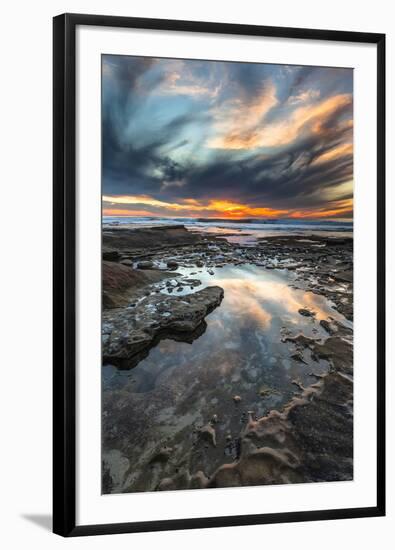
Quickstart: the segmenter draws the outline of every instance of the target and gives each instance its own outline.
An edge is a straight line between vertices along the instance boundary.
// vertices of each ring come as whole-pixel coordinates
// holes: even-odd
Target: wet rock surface
[[[132,228],[132,229],[114,226],[103,230],[103,259],[112,261],[116,261],[123,256],[124,257],[129,255],[136,258],[145,258],[155,254],[155,251],[162,251],[167,248],[174,248],[196,243],[202,240],[200,235],[187,231],[183,225],[175,225],[164,229],[160,226],[156,227]]]
[[[330,371],[317,382],[304,389],[280,411],[273,410],[268,415],[256,420],[250,419],[241,437],[241,449],[240,458],[232,464],[223,465],[212,475],[206,487],[214,487],[275,484],[299,482],[338,481],[353,479],[353,419],[352,408],[353,382],[349,375],[351,370],[352,346],[338,337],[333,337],[324,346],[313,340],[303,343],[317,352],[333,358]],[[338,350],[336,355],[332,355],[334,348]]]
[[[352,409],[353,383],[352,321],[353,317],[352,238],[283,236],[258,239],[248,246],[187,231],[182,225],[170,228],[105,229],[103,240],[103,462],[103,492],[126,492],[341,480],[353,479]],[[150,262],[150,268],[138,269],[138,262]]]
[[[130,305],[131,303],[136,302],[146,293],[150,286],[169,277],[174,277],[174,275],[166,272],[156,272],[152,271],[146,272],[142,272],[136,269],[132,269],[132,265],[127,265],[110,261],[102,261],[102,294],[103,308],[107,309]]]
[[[150,300],[143,300],[135,306],[113,309],[103,312],[102,321],[103,346],[102,350],[104,362],[120,365],[127,368],[129,361],[133,362],[135,355],[153,346],[161,338],[165,337],[170,338],[174,335],[175,339],[185,336],[187,341],[189,334],[194,333],[204,321],[205,317],[221,303],[224,293],[221,288],[213,286],[181,298],[154,294]]]

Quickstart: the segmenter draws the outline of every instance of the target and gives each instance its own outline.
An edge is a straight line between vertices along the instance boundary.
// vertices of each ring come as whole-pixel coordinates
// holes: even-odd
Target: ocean
[[[286,219],[264,220],[249,219],[235,220],[191,218],[137,217],[125,216],[119,217],[103,216],[103,226],[130,225],[150,226],[155,225],[184,225],[188,230],[220,235],[227,235],[227,240],[246,244],[251,243],[257,238],[262,238],[271,236],[282,235],[322,236],[353,237],[353,221],[323,220],[306,220]]]

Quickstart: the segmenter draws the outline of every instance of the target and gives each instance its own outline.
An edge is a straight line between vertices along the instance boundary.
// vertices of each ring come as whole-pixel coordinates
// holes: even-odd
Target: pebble
[[[216,414],[214,414],[211,419],[211,423],[218,423],[218,415]]]
[[[169,260],[167,263],[167,267],[171,269],[175,269],[178,268],[179,264],[174,260]]]
[[[315,314],[315,312],[313,312],[305,308],[302,308],[298,310],[299,314],[303,316],[310,317],[314,316]]]

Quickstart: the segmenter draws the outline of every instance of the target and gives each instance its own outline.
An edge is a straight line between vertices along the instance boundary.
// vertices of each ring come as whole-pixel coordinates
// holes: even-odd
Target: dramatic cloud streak
[[[103,213],[113,215],[218,217],[352,217],[352,198],[353,156],[352,70],[344,69],[145,58],[105,55],[103,59],[102,139],[103,163]]]

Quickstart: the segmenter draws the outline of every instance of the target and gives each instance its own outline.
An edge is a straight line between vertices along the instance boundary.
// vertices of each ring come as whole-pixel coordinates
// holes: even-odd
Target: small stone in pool
[[[171,269],[175,269],[178,268],[178,262],[177,262],[174,260],[169,260],[167,263],[167,267]]]
[[[302,308],[298,310],[299,314],[303,316],[310,317],[314,316],[315,314],[316,313],[304,308]]]

